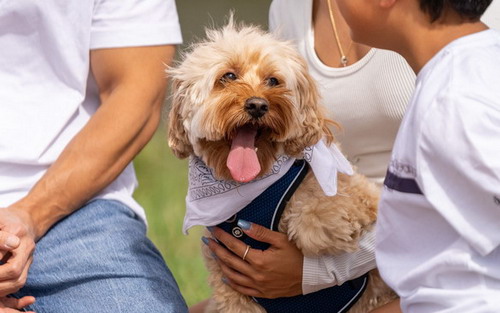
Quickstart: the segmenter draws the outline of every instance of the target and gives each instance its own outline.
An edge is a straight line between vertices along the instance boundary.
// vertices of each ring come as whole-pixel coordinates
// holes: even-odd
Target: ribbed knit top
[[[342,150],[358,171],[379,184],[383,181],[397,131],[408,101],[414,88],[415,74],[402,57],[398,54],[391,51],[376,49],[372,49],[358,62],[343,68],[333,68],[326,65],[318,58],[314,48],[314,31],[312,25],[312,0],[273,0],[270,12],[270,30],[278,34],[280,38],[293,41],[302,55],[307,59],[311,75],[318,83],[323,103],[326,107],[330,118],[340,123],[342,127],[341,131],[336,131],[336,138],[340,142]]]

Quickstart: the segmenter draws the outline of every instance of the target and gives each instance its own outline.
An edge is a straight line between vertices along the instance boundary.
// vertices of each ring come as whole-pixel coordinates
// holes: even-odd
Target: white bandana
[[[218,180],[213,177],[212,170],[207,167],[202,160],[197,157],[191,156],[189,162],[189,183],[188,194],[186,198],[186,214],[184,219],[183,232],[187,234],[188,229],[196,225],[213,226],[225,221],[245,207],[270,186],[286,174],[296,159],[282,154],[277,160],[269,173],[248,183],[239,183],[229,180]],[[350,164],[334,144],[329,146],[321,139],[316,145],[306,148],[303,153],[303,157],[309,164],[319,184],[327,196],[334,196],[337,192],[337,171],[352,176],[353,170]]]

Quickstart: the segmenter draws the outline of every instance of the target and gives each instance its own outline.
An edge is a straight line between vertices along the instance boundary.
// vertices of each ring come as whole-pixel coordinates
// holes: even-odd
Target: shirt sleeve
[[[171,44],[178,44],[182,43],[182,39],[176,7],[174,0],[98,0],[95,4],[91,32],[90,49],[139,46],[145,46]]]
[[[303,280],[302,284],[303,294],[308,294],[336,285],[341,285],[345,282],[359,277],[376,267],[375,258],[375,232],[371,231],[364,234],[359,243],[360,249],[352,253],[345,253],[338,255],[329,255],[314,257],[304,257],[303,272]]]
[[[474,93],[460,91],[467,87],[463,86],[459,90],[455,89],[436,99],[437,103],[422,124],[422,129],[417,152],[417,180],[426,198],[437,212],[481,255],[486,255],[493,251],[500,243],[500,104],[497,96],[485,90]]]

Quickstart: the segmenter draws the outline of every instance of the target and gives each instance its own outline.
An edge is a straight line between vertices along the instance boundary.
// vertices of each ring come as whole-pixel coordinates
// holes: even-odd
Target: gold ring
[[[242,258],[243,261],[245,261],[245,259],[250,249],[250,247],[251,246],[247,245],[246,249]]]

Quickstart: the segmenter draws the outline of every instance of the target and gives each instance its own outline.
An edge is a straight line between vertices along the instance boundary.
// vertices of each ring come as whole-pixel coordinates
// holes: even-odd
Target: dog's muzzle
[[[257,119],[263,116],[268,112],[269,108],[269,104],[267,100],[263,98],[257,97],[250,97],[252,98],[248,98],[245,102],[245,106],[244,107],[246,112],[250,114],[253,118]]]

